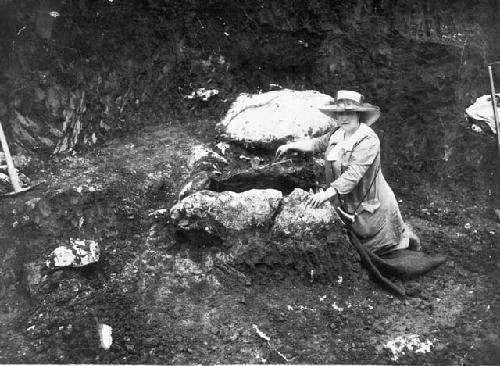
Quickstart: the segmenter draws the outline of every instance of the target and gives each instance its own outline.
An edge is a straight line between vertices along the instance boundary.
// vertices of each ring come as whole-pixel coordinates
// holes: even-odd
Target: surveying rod
[[[497,108],[495,87],[494,82],[492,70],[492,65],[500,64],[500,61],[499,61],[488,64],[488,71],[490,80],[491,94],[491,100],[494,114],[495,126],[497,138],[497,157],[496,186],[497,190],[496,201],[496,205],[495,209],[500,208],[500,132],[498,112]]]

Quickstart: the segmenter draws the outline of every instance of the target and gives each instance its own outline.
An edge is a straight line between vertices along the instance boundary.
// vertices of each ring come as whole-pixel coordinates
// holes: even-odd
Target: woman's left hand
[[[320,191],[309,198],[306,203],[306,207],[317,208],[322,204],[327,201],[334,197],[336,194],[336,190],[333,188],[329,188],[326,190],[320,189]]]

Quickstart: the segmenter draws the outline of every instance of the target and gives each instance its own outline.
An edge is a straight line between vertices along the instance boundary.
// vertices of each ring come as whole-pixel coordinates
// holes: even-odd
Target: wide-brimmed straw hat
[[[374,123],[380,116],[380,107],[368,103],[364,103],[364,96],[355,91],[339,90],[334,101],[328,105],[319,108],[320,111],[334,118],[335,114],[341,112],[357,112],[360,116],[360,122],[370,125]]]

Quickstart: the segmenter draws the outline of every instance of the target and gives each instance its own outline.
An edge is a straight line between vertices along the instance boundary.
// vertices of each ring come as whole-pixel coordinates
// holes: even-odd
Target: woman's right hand
[[[290,149],[290,148],[289,144],[286,144],[279,146],[276,151],[276,157],[280,157],[284,154],[288,152]]]

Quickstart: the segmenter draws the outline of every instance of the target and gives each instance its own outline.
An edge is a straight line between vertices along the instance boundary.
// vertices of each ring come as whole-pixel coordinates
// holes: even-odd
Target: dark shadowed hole
[[[212,246],[222,247],[223,243],[221,239],[216,235],[210,234],[203,230],[195,230],[185,231],[177,230],[175,233],[175,238],[177,243],[182,244],[197,243],[197,247],[214,247]]]
[[[216,235],[208,233],[203,230],[191,230],[189,231],[175,230],[175,244],[170,249],[173,251],[189,250],[190,256],[191,259],[200,263],[203,263],[206,253],[216,253],[227,250],[227,246],[225,246],[221,238]]]
[[[239,193],[252,189],[275,189],[281,191],[284,195],[288,195],[296,188],[307,190],[315,187],[315,180],[312,172],[304,171],[303,171],[292,174],[280,174],[269,172],[256,173],[254,172],[246,172],[235,175],[223,180],[212,179],[209,186],[210,190],[218,192],[227,191],[233,191]]]

